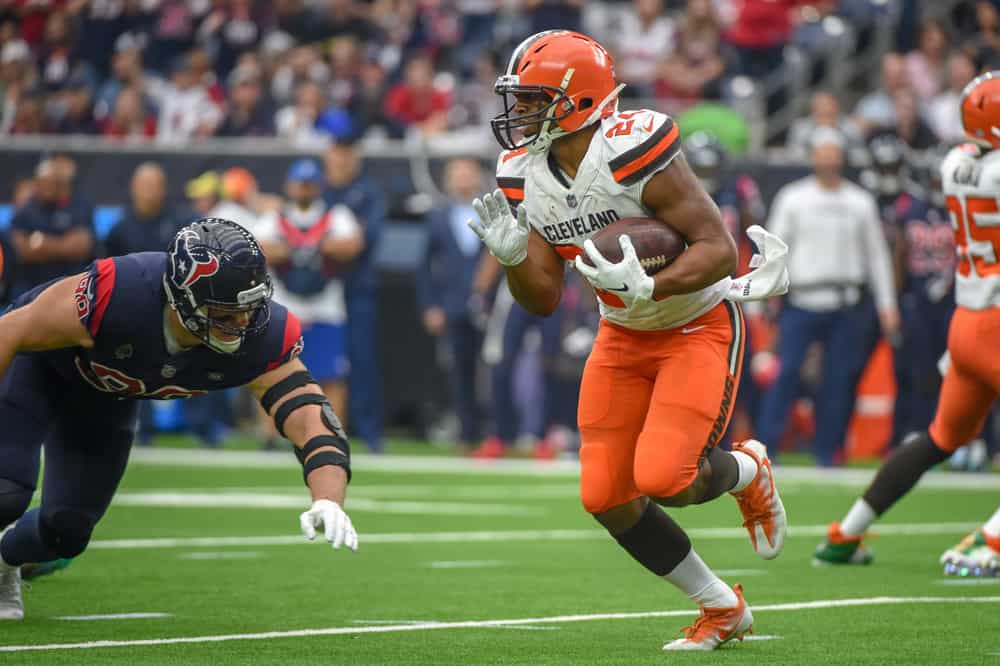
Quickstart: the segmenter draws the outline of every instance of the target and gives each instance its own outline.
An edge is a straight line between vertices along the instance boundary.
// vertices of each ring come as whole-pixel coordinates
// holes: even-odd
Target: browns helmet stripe
[[[513,52],[509,61],[506,74],[511,75],[516,75],[521,65],[521,61],[531,45],[543,38],[553,34],[567,31],[555,29],[534,34],[523,40]]]

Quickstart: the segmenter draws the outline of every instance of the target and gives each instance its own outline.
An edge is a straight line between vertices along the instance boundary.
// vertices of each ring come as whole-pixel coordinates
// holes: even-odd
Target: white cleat
[[[22,620],[24,616],[21,588],[20,568],[7,565],[0,558],[0,620]],[[9,528],[8,528],[0,532],[0,541]]]
[[[730,608],[701,608],[701,614],[692,626],[684,628],[685,637],[673,641],[663,646],[664,651],[710,651],[731,640],[736,639],[742,641],[746,633],[752,633],[753,616],[743,597],[741,585],[737,584],[732,587],[738,599],[737,606]]]
[[[775,484],[773,469],[770,463],[765,445],[753,439],[735,444],[733,448],[752,457],[758,463],[758,472],[753,481],[742,491],[733,494],[737,501],[744,518],[744,525],[748,531],[753,548],[762,558],[768,560],[777,557],[783,548],[787,527],[787,516]]]

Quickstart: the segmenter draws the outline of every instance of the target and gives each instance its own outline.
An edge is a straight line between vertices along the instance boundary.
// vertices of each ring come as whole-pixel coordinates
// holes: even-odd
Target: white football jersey
[[[964,144],[951,150],[942,164],[942,186],[954,231],[957,257],[956,272],[956,301],[961,306],[976,310],[1000,306],[1000,151],[986,151],[973,144]]]
[[[669,116],[649,110],[614,113],[602,121],[574,178],[570,180],[560,169],[550,151],[540,155],[531,153],[525,148],[502,153],[497,161],[497,182],[512,206],[525,206],[530,224],[568,262],[581,253],[584,241],[617,220],[632,217],[650,217],[654,214],[642,204],[642,189],[653,175],[666,167],[680,151],[681,142],[677,126]],[[727,277],[701,290],[636,306],[629,312],[617,296],[609,292],[598,291],[601,313],[609,321],[632,329],[651,330],[681,326],[706,312],[723,300],[729,289],[731,280]]]

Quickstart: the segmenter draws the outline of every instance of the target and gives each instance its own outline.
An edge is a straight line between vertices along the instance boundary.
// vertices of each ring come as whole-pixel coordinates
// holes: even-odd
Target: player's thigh
[[[945,451],[953,452],[970,441],[981,431],[992,404],[998,395],[995,389],[962,366],[957,365],[953,362],[946,373],[942,385],[935,416],[930,428],[930,435],[935,444]]]
[[[18,356],[14,360],[0,383],[0,478],[15,482],[27,488],[35,488],[38,479],[41,446],[51,432],[53,419],[52,398],[60,393],[59,389],[47,382],[44,370],[28,357]]]
[[[659,368],[645,423],[638,440],[635,454],[633,475],[638,489],[645,495],[662,498],[672,497],[688,488],[698,475],[702,460],[709,450],[717,444],[727,428],[737,396],[743,350],[744,330],[741,311],[733,304],[726,302],[715,311],[696,321],[706,321],[706,328],[676,339],[669,355]]]
[[[59,414],[55,427],[45,445],[46,458],[42,489],[42,514],[49,515],[66,511],[85,516],[93,525],[104,514],[117,488],[126,467],[135,431],[138,409],[137,403],[132,400],[122,400],[101,396],[86,396]]]
[[[578,422],[581,440],[580,460],[581,464],[581,500],[589,513],[601,513],[640,496],[631,477],[636,442],[644,422],[653,384],[651,380],[629,369],[623,356],[624,352],[613,329],[603,323],[595,345],[586,364],[581,382],[578,412]]]

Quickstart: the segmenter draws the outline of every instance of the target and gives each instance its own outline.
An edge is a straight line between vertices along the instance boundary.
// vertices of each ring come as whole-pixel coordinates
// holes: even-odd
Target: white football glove
[[[747,228],[747,235],[760,251],[751,258],[750,266],[753,270],[732,280],[729,293],[726,298],[732,301],[749,301],[760,300],[787,293],[789,286],[789,276],[787,265],[788,246],[777,236],[757,225]]]
[[[499,188],[492,193],[484,195],[481,200],[477,198],[471,203],[480,220],[469,220],[468,225],[479,237],[500,263],[506,266],[515,266],[523,262],[527,256],[527,251],[530,229],[524,204],[518,207],[516,219],[512,213],[505,196]]]
[[[575,258],[575,267],[595,288],[610,292],[620,297],[630,310],[638,302],[651,301],[655,284],[653,278],[647,275],[638,258],[629,236],[625,233],[619,237],[619,243],[623,253],[622,261],[615,263],[607,261],[589,238],[584,243],[584,250],[595,266],[585,264],[581,255]]]
[[[300,524],[302,532],[310,541],[316,537],[318,527],[322,526],[326,540],[331,542],[333,549],[339,549],[342,544],[354,551],[358,549],[358,536],[349,518],[340,505],[333,501],[326,499],[321,499],[313,502],[312,507],[300,515]]]

